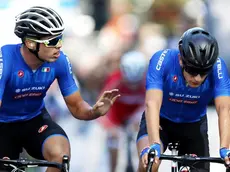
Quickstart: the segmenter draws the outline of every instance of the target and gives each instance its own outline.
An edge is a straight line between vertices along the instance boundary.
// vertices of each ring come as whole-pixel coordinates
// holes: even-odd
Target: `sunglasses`
[[[212,68],[210,69],[211,68],[207,69],[201,70],[187,66],[185,66],[183,67],[186,72],[193,76],[198,76],[196,75],[204,76],[209,74],[212,70]]]
[[[57,48],[62,42],[62,35],[58,35],[58,36],[50,38],[51,39],[43,40],[38,40],[30,38],[27,38],[27,39],[38,43],[42,43],[47,47],[53,47]]]

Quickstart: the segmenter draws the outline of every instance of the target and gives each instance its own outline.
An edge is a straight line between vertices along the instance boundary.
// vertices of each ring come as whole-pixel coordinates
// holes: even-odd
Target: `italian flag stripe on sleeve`
[[[50,71],[50,67],[43,67],[42,70],[42,72],[49,72]]]

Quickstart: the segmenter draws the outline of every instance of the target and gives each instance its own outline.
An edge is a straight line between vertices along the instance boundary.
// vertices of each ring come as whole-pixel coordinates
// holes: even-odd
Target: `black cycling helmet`
[[[204,73],[210,71],[212,68],[217,59],[219,53],[218,44],[215,38],[208,33],[208,32],[203,29],[198,27],[194,27],[186,31],[182,36],[179,42],[179,49],[184,68],[186,69],[187,68],[195,70],[195,72],[200,73]]]
[[[58,13],[53,10],[54,9],[38,6],[34,6],[16,16],[16,25],[14,31],[14,32],[19,38],[30,37],[35,37],[39,38],[47,36],[53,36],[62,34],[64,30],[64,24],[62,19]]]

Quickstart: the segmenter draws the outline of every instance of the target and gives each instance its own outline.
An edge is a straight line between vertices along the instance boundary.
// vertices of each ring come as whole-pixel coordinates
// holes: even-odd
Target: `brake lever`
[[[63,156],[62,165],[63,163],[62,170],[64,172],[69,172],[69,157],[66,155]]]

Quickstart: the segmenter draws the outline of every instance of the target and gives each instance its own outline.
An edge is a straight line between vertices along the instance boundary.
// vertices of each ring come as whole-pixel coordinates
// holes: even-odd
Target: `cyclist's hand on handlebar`
[[[161,145],[159,143],[155,143],[151,145],[150,148],[149,152],[155,151],[155,158],[154,156],[155,163],[158,163],[159,161],[160,156],[161,152]]]
[[[219,152],[220,153],[220,157],[225,161],[225,164],[229,169],[230,165],[230,150],[229,149],[224,147],[225,148],[221,148]]]
[[[144,168],[147,168],[149,159],[150,157],[150,153],[153,152],[154,152],[154,159],[155,163],[158,163],[159,161],[159,159],[161,151],[161,147],[159,143],[155,143],[153,144],[149,147],[144,148],[141,152],[140,155],[140,159],[142,163]]]
[[[140,155],[140,159],[144,168],[147,168],[148,162],[148,155],[150,148],[149,147],[145,147],[141,152]]]

